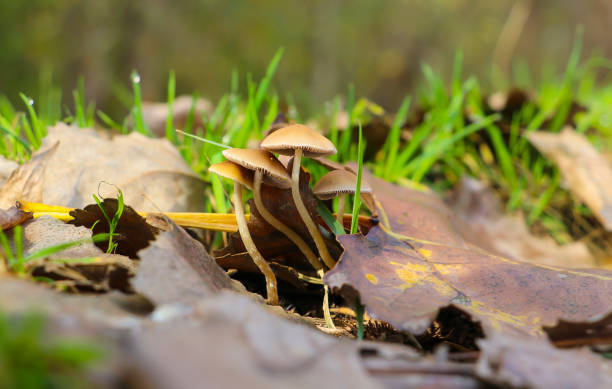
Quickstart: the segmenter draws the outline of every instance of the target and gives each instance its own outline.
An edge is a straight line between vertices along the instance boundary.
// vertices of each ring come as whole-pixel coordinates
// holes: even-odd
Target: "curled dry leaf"
[[[113,241],[118,244],[114,252],[134,259],[138,258],[137,253],[140,250],[148,246],[150,241],[154,240],[159,229],[149,224],[130,205],[125,205],[115,231],[117,235],[113,237]],[[69,212],[74,219],[68,223],[78,226],[84,226],[92,230],[94,234],[109,233],[110,229],[108,222],[98,204],[90,204],[81,209],[75,209]],[[118,203],[117,199],[111,198],[107,198],[100,202],[107,215],[112,219],[118,208]],[[102,250],[107,250],[108,244],[107,240],[95,243]]]
[[[472,231],[473,243],[492,252],[507,257],[545,265],[560,266],[571,268],[587,268],[596,266],[596,261],[584,242],[574,242],[563,245],[558,245],[552,237],[538,237],[531,234],[524,219],[520,214],[510,215],[502,213],[501,203],[489,187],[478,181],[468,178],[464,178],[453,192],[448,202],[455,215],[467,223]]]
[[[23,211],[19,203],[15,206],[12,206],[5,210],[0,208],[0,226],[3,231],[7,229],[11,228],[24,222],[32,218],[32,213]]]
[[[577,199],[582,201],[591,209],[602,224],[608,231],[612,231],[612,165],[609,160],[595,149],[584,135],[577,133],[567,126],[561,133],[533,132],[528,134],[529,141],[542,153],[557,164],[570,191]]]
[[[10,175],[19,165],[17,162],[4,158],[6,157],[0,156],[0,186],[3,184]]]
[[[20,200],[78,208],[91,202],[93,192],[100,197],[116,197],[116,187],[99,184],[103,181],[114,184],[123,191],[126,203],[141,211],[189,212],[202,210],[202,195],[206,184],[190,170],[176,149],[166,140],[148,138],[136,133],[125,136],[116,136],[110,139],[90,129],[83,129],[59,123],[50,129],[41,147],[29,161],[14,171],[0,191],[0,206],[7,207]]]
[[[486,334],[493,330],[543,336],[542,326],[554,324],[558,319],[581,320],[607,312],[612,304],[612,272],[599,269],[577,271],[558,267],[536,265],[492,254],[473,244],[474,238],[469,239],[469,231],[436,196],[398,187],[375,178],[370,178],[380,205],[381,225],[371,229],[367,236],[347,235],[338,238],[345,250],[338,265],[326,275],[326,283],[346,294],[357,291],[371,316],[388,322],[398,329],[421,333],[427,328],[441,307],[452,305],[470,314],[474,320],[480,322]]]
[[[585,349],[577,350],[560,350],[555,348],[545,339],[536,339],[513,336],[506,334],[492,334],[489,338],[478,341],[481,353],[476,366],[476,373],[480,378],[498,385],[507,385],[511,387],[539,389],[558,388],[592,388],[603,389],[612,387],[612,369],[606,361]]]
[[[216,264],[214,260],[206,251],[202,244],[192,238],[183,230],[166,217],[161,215],[149,217],[159,219],[156,224],[163,223],[167,225],[152,244],[138,252],[141,260],[136,276],[131,282],[135,290],[148,298],[157,305],[175,303],[190,305],[223,289],[241,291],[221,268]]]

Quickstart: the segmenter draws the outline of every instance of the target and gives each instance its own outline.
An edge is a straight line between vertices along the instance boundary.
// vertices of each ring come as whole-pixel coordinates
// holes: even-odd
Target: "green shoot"
[[[115,213],[111,219],[105,209],[97,195],[94,194],[92,195],[95,201],[105,218],[109,226],[108,243],[107,249],[106,253],[113,253],[119,243],[113,242],[113,237],[116,235],[115,232],[124,209],[124,198],[121,189],[116,188],[118,193],[117,200],[117,209]]]

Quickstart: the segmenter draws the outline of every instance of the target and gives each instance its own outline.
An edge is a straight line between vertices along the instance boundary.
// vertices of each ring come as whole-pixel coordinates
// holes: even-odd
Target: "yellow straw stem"
[[[238,228],[235,214],[207,213],[177,213],[169,212],[167,213],[162,213],[179,225],[185,227],[199,228],[227,232],[237,232]],[[37,218],[44,215],[47,215],[63,221],[69,221],[74,218],[68,214],[73,208],[28,202],[22,202],[22,209],[27,212],[33,212],[33,217]],[[145,217],[150,213],[138,212],[141,216]],[[248,222],[250,215],[245,215]]]

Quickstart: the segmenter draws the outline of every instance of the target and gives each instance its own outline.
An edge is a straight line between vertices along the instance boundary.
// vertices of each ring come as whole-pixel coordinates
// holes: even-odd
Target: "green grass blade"
[[[167,88],[167,100],[168,114],[166,120],[166,138],[172,143],[176,145],[178,144],[178,138],[174,130],[173,123],[173,112],[175,96],[176,84],[176,79],[174,70],[171,70],[169,76]]]
[[[358,167],[356,187],[354,198],[352,214],[351,225],[351,234],[357,233],[358,229],[358,219],[359,211],[361,204],[360,193],[362,177],[363,163],[363,155],[365,147],[365,144],[363,144],[362,130],[361,123],[359,125],[358,157]]]
[[[384,166],[384,169],[381,176],[386,179],[390,178],[394,169],[400,145],[401,126],[406,120],[411,101],[410,96],[406,96],[403,101],[396,115],[384,145],[382,149],[383,155],[387,156]]]
[[[258,111],[260,107],[267,92],[270,83],[282,58],[284,52],[284,48],[280,47],[276,52],[270,63],[267,68],[266,73],[264,77],[261,81],[255,95],[255,110]]]

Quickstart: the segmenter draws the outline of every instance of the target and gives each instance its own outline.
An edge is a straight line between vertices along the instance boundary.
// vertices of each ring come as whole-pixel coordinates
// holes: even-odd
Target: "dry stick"
[[[308,260],[322,280],[324,275],[322,264],[304,240],[294,231],[271,214],[264,205],[261,199],[261,187],[263,176],[262,170],[256,169],[254,178],[253,193],[254,200],[256,207],[261,215],[267,222],[286,236],[296,245]],[[328,327],[334,329],[336,328],[331,318],[331,314],[329,310],[329,287],[323,283],[324,289],[324,295],[323,310],[325,321]]]
[[[293,163],[292,178],[292,195],[297,209],[316,245],[323,262],[331,269],[335,266],[335,262],[331,256],[321,234],[315,224],[312,220],[301,198],[299,188],[300,166],[301,164],[302,150],[298,148],[295,152]]]
[[[263,257],[256,247],[252,239],[246,222],[242,201],[242,186],[243,185],[236,181],[234,183],[234,205],[239,232],[242,240],[247,251],[257,266],[264,275],[266,280],[267,300],[270,305],[278,305],[278,298],[276,278],[272,270],[267,262]]]

